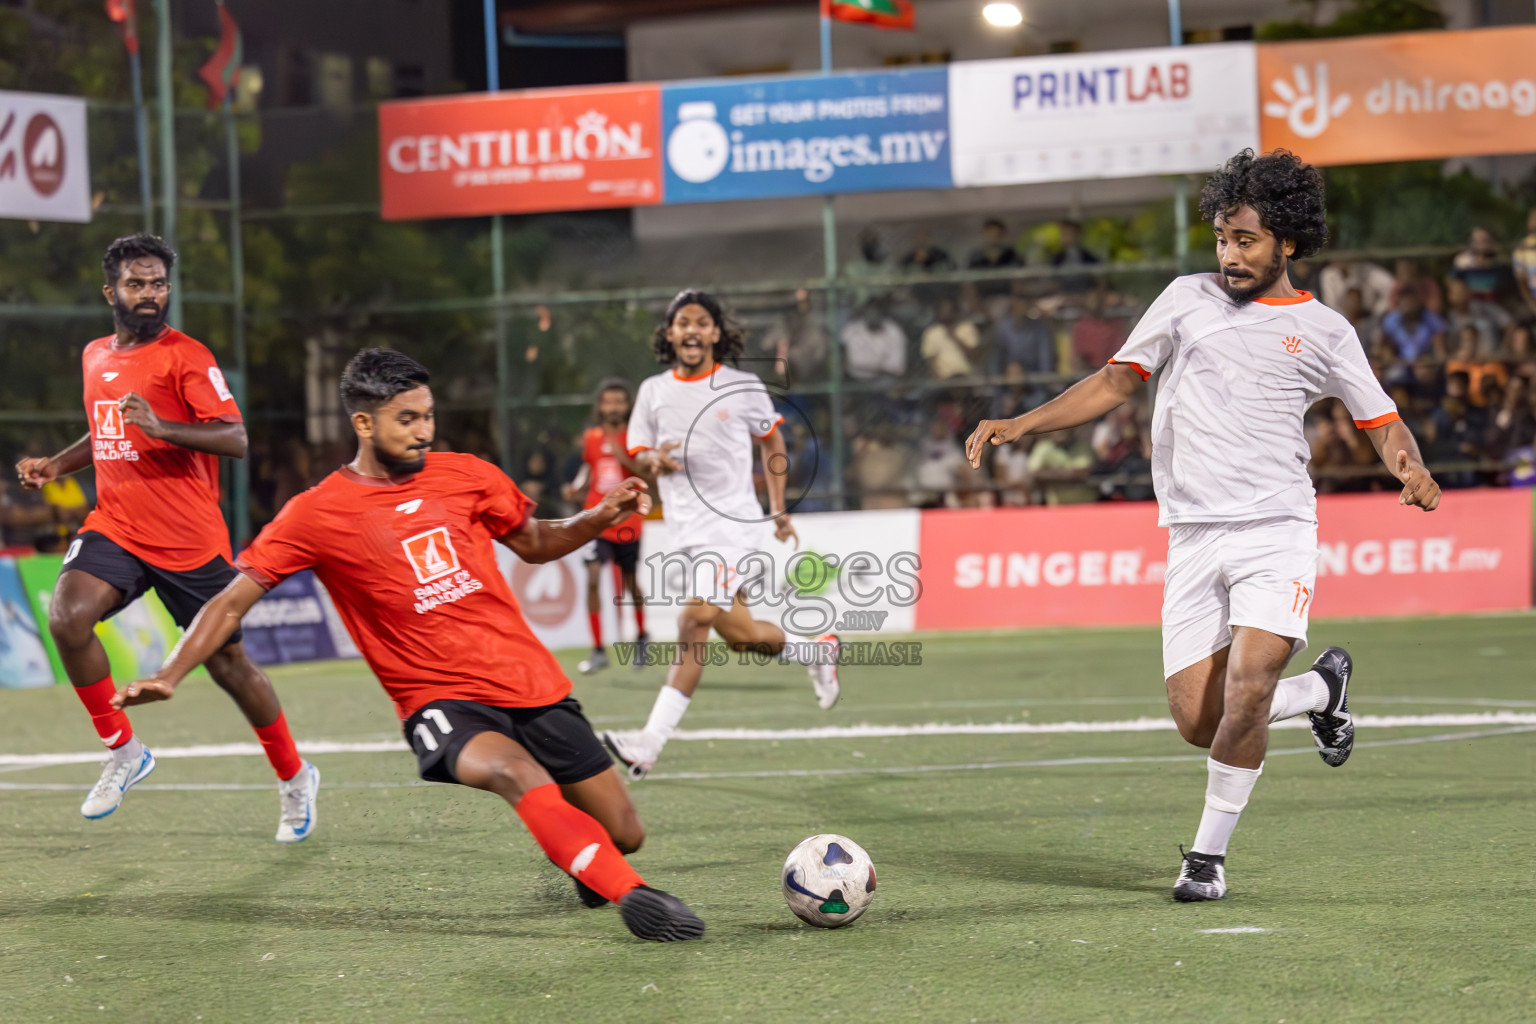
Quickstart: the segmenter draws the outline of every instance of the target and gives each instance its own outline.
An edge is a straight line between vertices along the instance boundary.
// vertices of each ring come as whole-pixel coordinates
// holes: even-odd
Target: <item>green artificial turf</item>
[[[0,789],[0,1021],[660,1021],[1526,1021],[1536,1019],[1536,732],[1460,725],[1361,730],[1361,746],[1343,769],[1325,768],[1304,731],[1282,731],[1229,852],[1230,898],[1214,905],[1176,905],[1168,892],[1203,805],[1204,757],[1170,732],[673,742],[655,777],[632,788],[651,835],[633,861],[650,883],[683,896],[709,924],[705,941],[661,946],[632,939],[613,910],[585,910],[505,806],[488,794],[414,783],[414,761],[406,752],[316,755],[325,777],[317,835],[297,848],[273,844],[278,801],[260,756],[167,759],[110,819],[87,823],[76,810],[96,767],[0,768],[0,788],[71,784],[72,790]],[[847,669],[841,706],[818,712],[801,668],[740,666],[710,669],[685,728],[1112,720],[1165,715],[1156,630],[924,637],[922,666]],[[1352,703],[1357,714],[1536,712],[1536,617],[1502,617],[1313,625],[1314,647],[1341,642],[1357,657]],[[871,852],[880,883],[872,909],[852,927],[824,932],[798,923],[778,893],[782,857],[805,835],[844,832]],[[390,703],[358,662],[279,668],[273,674],[299,739],[381,740],[399,737]],[[89,751],[95,739],[73,695],[63,688],[0,693],[0,753]],[[171,703],[135,711],[138,733],[154,748],[251,740],[234,706],[208,682],[192,682]],[[640,725],[662,674],[616,667],[576,686],[597,725]],[[153,785],[250,785],[251,789],[164,790]],[[1016,761],[1058,763],[984,769],[964,766]]]

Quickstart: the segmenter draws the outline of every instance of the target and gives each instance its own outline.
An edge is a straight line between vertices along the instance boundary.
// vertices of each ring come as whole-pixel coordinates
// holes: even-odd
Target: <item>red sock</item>
[[[278,718],[268,725],[253,728],[269,761],[281,780],[292,779],[302,767],[302,762],[288,728],[284,712],[280,712]]]
[[[133,738],[133,730],[126,713],[113,707],[110,702],[116,693],[116,688],[110,676],[88,686],[73,688],[89,713],[98,735],[109,749],[114,749],[127,743]]]
[[[602,636],[601,615],[600,611],[589,612],[589,620],[593,637],[594,644],[594,648],[599,648],[603,647]]]
[[[637,629],[637,634],[642,636],[646,633],[644,607],[642,600],[636,598],[636,602],[633,606],[634,615]]]
[[[644,884],[643,880],[629,865],[598,821],[566,801],[557,785],[551,783],[528,790],[516,806],[517,813],[552,862],[604,897],[616,903],[633,888]]]

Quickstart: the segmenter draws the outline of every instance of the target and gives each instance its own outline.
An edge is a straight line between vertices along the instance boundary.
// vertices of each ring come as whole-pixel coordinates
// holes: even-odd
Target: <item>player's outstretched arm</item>
[[[1404,484],[1399,500],[1402,505],[1416,506],[1426,511],[1433,511],[1441,500],[1441,490],[1422,461],[1420,451],[1409,429],[1398,419],[1384,425],[1367,429],[1367,433],[1385,465]]]
[[[28,458],[20,460],[16,467],[22,487],[29,489],[37,489],[54,480],[74,473],[90,465],[93,461],[91,436],[88,432],[82,438],[54,456],[43,458]]]
[[[159,670],[151,677],[131,683],[119,690],[112,702],[116,708],[170,699],[183,678],[224,646],[229,637],[238,627],[243,617],[265,592],[261,585],[242,573],[235,578],[221,593],[205,604]]]
[[[132,392],[119,401],[125,422],[135,425],[148,436],[191,450],[232,458],[244,458],[247,450],[247,436],[244,424],[238,421],[181,422],[161,419],[142,396]]]
[[[966,441],[966,456],[974,470],[979,468],[985,444],[999,445],[1015,441],[1028,434],[1037,434],[1072,428],[1096,419],[1130,399],[1146,383],[1140,373],[1132,365],[1115,363],[1104,366],[1094,374],[1078,382],[1062,394],[1038,407],[1010,420],[983,420]]]
[[[786,445],[782,431],[776,430],[758,441],[769,500],[769,511],[775,527],[775,538],[782,542],[792,540],[798,550],[798,535],[793,526],[786,505],[786,490],[789,461]]]
[[[630,477],[607,494],[599,504],[576,515],[562,520],[540,520],[529,516],[516,530],[499,539],[527,563],[538,564],[555,560],[579,548],[609,528],[634,515],[645,516],[651,509],[647,483],[636,477]]]

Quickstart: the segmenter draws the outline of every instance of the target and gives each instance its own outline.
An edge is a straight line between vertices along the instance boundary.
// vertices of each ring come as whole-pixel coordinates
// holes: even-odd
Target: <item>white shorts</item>
[[[661,565],[666,596],[675,599],[697,598],[726,610],[732,606],[735,596],[744,585],[762,575],[766,568],[766,555],[757,548],[733,544],[701,544],[667,552]]]
[[[1293,640],[1292,656],[1307,648],[1307,627],[1318,557],[1315,523],[1293,518],[1272,518],[1259,521],[1176,525],[1169,527],[1169,546],[1162,613],[1165,679],[1232,644],[1232,626],[1255,627]]]

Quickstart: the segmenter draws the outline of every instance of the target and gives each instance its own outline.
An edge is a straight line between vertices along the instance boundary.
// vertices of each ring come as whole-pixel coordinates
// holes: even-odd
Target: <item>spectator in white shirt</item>
[[[846,324],[840,333],[844,354],[845,371],[849,378],[855,380],[876,380],[902,377],[906,370],[907,338],[899,324],[887,314],[879,302],[869,302],[864,305],[861,317]]]
[[[921,340],[921,353],[927,364],[932,378],[940,380],[969,375],[974,372],[972,361],[980,349],[980,336],[974,323],[960,320],[956,302],[947,298],[940,301],[936,322],[924,330]]]
[[[1352,288],[1359,288],[1367,312],[1378,317],[1384,316],[1391,308],[1396,279],[1391,272],[1376,264],[1367,262],[1345,263],[1333,262],[1320,273],[1320,298],[1324,304],[1335,310],[1342,310],[1347,292]]]

